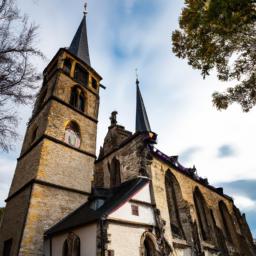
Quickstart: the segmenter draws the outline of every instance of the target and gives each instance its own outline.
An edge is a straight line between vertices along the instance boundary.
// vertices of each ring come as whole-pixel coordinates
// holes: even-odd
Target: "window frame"
[[[86,87],[88,86],[89,80],[89,73],[81,64],[77,63],[76,63],[75,67],[74,76],[74,80]]]
[[[134,216],[140,216],[139,211],[139,206],[135,204],[131,204],[131,214]]]

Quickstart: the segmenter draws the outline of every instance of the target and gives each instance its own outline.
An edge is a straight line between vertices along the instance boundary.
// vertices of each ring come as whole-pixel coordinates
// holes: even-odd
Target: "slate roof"
[[[136,132],[146,132],[146,131],[150,132],[151,130],[147,114],[145,106],[143,100],[140,90],[139,85],[139,83],[138,78],[136,82],[137,86],[137,93],[136,110]]]
[[[112,188],[113,189],[97,188],[93,189],[92,195],[89,197],[89,201],[80,206],[79,208],[70,214],[62,220],[47,231],[45,233],[46,236],[51,236],[57,233],[69,230],[70,229],[88,224],[97,221],[113,212],[116,209],[125,202],[127,201],[137,192],[149,182],[149,179],[146,177],[139,177],[121,184],[120,186]],[[91,203],[97,199],[105,199],[105,203],[101,207],[96,210],[91,209]]]
[[[87,35],[86,14],[84,16],[76,33],[69,48],[69,51],[76,56],[82,60],[91,67],[89,52],[88,40]]]

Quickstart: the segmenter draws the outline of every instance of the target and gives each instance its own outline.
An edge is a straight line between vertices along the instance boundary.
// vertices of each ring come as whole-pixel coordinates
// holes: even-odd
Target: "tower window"
[[[72,66],[72,60],[68,58],[67,57],[64,61],[63,66],[63,71],[68,75],[70,75]]]
[[[12,239],[8,239],[10,240],[6,240],[4,243],[3,256],[10,256],[11,254],[12,243]]]
[[[74,87],[73,87],[71,91],[70,102],[71,105],[81,111],[84,112],[85,108],[85,98],[84,94],[80,88],[76,86]]]
[[[110,176],[110,187],[114,187],[120,185],[121,181],[120,164],[120,162],[115,158],[114,158],[109,166]]]
[[[80,129],[77,123],[73,121],[72,121],[66,126],[65,133],[65,142],[70,145],[74,147],[79,148],[81,143],[80,133]]]
[[[95,89],[97,89],[97,82],[93,77],[92,79],[92,87]]]
[[[79,100],[78,104],[79,102],[78,109],[83,112],[84,112],[85,104],[85,98],[83,93],[81,92],[79,96]]]
[[[77,64],[76,63],[74,78],[76,81],[86,86],[88,85],[88,80],[89,74],[81,65]]]
[[[71,105],[75,107],[77,107],[78,97],[79,94],[78,89],[77,87],[73,87],[71,91],[70,102]]]

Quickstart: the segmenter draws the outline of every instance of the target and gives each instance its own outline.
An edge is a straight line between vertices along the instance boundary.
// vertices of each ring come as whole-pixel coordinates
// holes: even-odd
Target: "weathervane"
[[[84,7],[84,15],[86,15],[88,13],[87,8],[88,4],[86,0],[85,2]]]

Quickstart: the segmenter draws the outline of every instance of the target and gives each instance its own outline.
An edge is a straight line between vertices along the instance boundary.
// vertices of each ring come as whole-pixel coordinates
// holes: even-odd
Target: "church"
[[[107,133],[98,156],[96,156],[96,144],[98,117],[100,101],[99,91],[106,88],[101,84],[102,78],[91,65],[88,44],[86,18],[86,11],[69,48],[60,48],[43,73],[44,79],[30,119],[6,203],[6,207],[0,230],[0,255],[7,256],[123,256],[215,256],[220,255],[229,256],[252,256],[256,254],[253,238],[245,217],[234,204],[233,199],[224,193],[222,188],[214,187],[198,175],[196,168],[187,168],[180,164],[178,156],[170,156],[157,149],[157,134],[151,130],[138,79],[136,83],[137,97],[136,101],[135,132],[128,131],[117,120],[117,111],[112,112]]]

